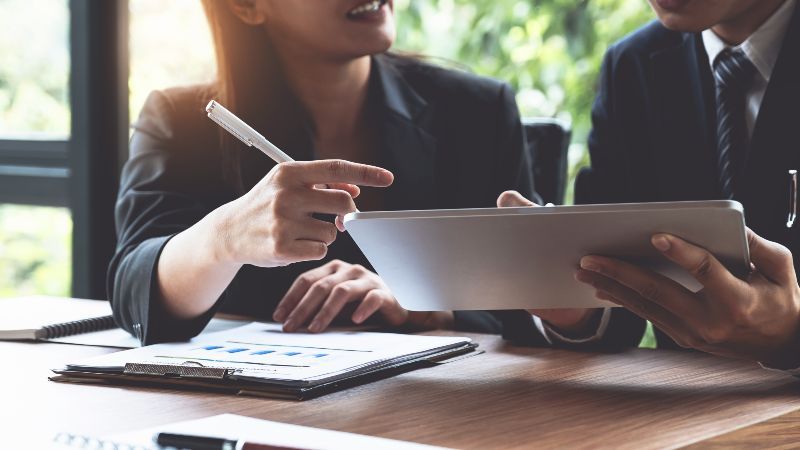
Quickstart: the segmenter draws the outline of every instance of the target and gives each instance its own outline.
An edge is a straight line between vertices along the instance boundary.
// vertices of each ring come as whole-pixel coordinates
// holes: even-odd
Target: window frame
[[[44,206],[69,207],[73,223],[72,250],[72,296],[102,299],[107,297],[105,280],[108,264],[113,254],[116,241],[113,214],[121,167],[128,155],[128,131],[129,125],[128,102],[129,53],[128,48],[128,0],[101,1],[91,0],[69,0],[70,92],[71,134],[67,140],[48,140],[0,139],[0,202]]]

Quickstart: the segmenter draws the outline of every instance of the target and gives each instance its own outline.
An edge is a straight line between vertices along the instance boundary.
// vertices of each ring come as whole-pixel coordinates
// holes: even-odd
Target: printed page
[[[89,439],[91,444],[106,443],[103,447],[96,446],[91,448],[114,448],[112,442],[123,448],[133,448],[145,450],[157,450],[153,439],[157,433],[164,432],[189,435],[222,438],[234,440],[244,440],[250,443],[310,450],[373,449],[398,450],[434,450],[443,448],[369,436],[288,424],[229,414],[224,414],[196,420],[166,425],[162,427],[115,435],[105,439]],[[84,438],[76,437],[75,443],[85,442]],[[53,448],[76,448],[67,445]],[[62,440],[67,441],[69,436],[63,435]]]
[[[383,364],[402,360],[406,357],[418,356],[470,342],[469,338],[408,335],[400,334],[348,331],[317,334],[301,333],[283,333],[280,324],[252,323],[230,330],[202,335],[187,343],[160,344],[93,358],[68,366],[72,369],[113,368],[122,369],[126,363],[137,363],[202,367],[227,368],[235,371],[231,378],[262,380],[292,384],[330,379],[346,373],[353,373]]]

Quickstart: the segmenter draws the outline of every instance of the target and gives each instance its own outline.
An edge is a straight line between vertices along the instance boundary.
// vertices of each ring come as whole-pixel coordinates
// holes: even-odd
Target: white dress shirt
[[[798,0],[787,0],[747,39],[733,49],[740,49],[756,67],[757,71],[753,85],[746,95],[746,120],[748,131],[748,136],[752,137],[759,111],[770,79],[781,50],[783,40],[790,24]],[[534,325],[550,344],[556,341],[575,344],[592,342],[601,339],[607,329],[611,313],[611,308],[605,308],[596,332],[590,336],[576,339],[563,336],[535,315],[532,316]],[[702,40],[713,72],[714,61],[723,50],[732,46],[726,43],[710,29],[702,31]],[[790,372],[800,376],[800,369]]]
[[[770,18],[766,21],[746,40],[740,45],[733,47],[722,40],[713,30],[709,29],[702,32],[702,39],[713,73],[715,60],[721,52],[727,48],[731,48],[742,51],[757,69],[753,85],[746,95],[746,122],[748,130],[748,136],[752,137],[753,132],[758,115],[768,84],[781,49],[783,40],[791,21],[797,0],[786,0],[773,14]]]

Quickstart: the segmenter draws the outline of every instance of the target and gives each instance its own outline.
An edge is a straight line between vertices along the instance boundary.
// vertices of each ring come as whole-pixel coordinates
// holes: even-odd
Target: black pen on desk
[[[219,438],[185,435],[169,433],[158,433],[155,438],[156,444],[162,447],[192,450],[307,450],[303,448],[247,442],[244,440],[235,440]]]

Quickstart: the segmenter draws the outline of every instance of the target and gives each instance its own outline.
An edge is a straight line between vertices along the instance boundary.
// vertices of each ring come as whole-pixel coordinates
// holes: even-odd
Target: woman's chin
[[[360,36],[353,36],[349,41],[351,45],[348,45],[347,53],[353,55],[362,56],[378,54],[388,51],[393,45],[395,40],[394,29],[389,30],[382,30],[379,32],[366,34],[360,32]]]

